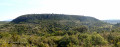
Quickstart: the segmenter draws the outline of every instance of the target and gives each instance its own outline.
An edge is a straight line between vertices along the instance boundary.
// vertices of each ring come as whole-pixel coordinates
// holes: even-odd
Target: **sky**
[[[10,19],[14,19],[19,16],[26,14],[37,14],[48,13],[63,14],[79,15],[89,16],[94,17],[101,20],[117,19],[120,19],[120,1],[118,0],[0,0],[0,21],[8,20]]]

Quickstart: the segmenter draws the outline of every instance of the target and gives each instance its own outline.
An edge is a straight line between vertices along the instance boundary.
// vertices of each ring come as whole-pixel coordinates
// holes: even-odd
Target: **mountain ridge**
[[[72,15],[58,14],[26,14],[28,15],[23,15],[19,17],[18,17],[11,22],[15,23],[26,22],[32,22],[36,20],[59,20],[57,21],[62,20],[78,20],[82,22],[93,22],[91,21],[98,22],[96,21],[103,22],[95,18],[87,16],[77,15]]]
[[[17,28],[18,30],[22,25],[22,28],[27,28],[25,32],[29,32],[30,29],[32,33],[33,30],[36,32],[40,30],[50,32],[61,30],[65,31],[72,30],[75,28],[78,28],[82,26],[83,27],[84,25],[86,29],[86,26],[90,31],[103,30],[103,29],[108,30],[110,30],[108,29],[112,26],[111,25],[101,21],[93,17],[85,16],[79,15],[81,16],[77,15],[73,15],[59,14],[26,14],[28,15],[23,15],[18,17],[12,21],[8,24],[6,24],[4,28],[8,28],[8,31],[12,29],[11,28],[17,31],[19,31],[15,29]]]
[[[120,20],[101,20],[103,21],[111,24],[115,24],[120,23]]]
[[[27,24],[32,25],[34,25],[32,26],[39,24],[40,28],[44,28],[45,27],[49,29],[49,27],[51,31],[51,28],[55,28],[53,27],[57,28],[61,28],[62,30],[66,29],[64,30],[68,30],[75,27],[86,26],[92,30],[93,31],[94,30],[95,32],[95,29],[91,29],[94,28],[100,28],[97,30],[103,29],[100,27],[110,28],[108,27],[112,25],[109,24],[104,22],[93,17],[85,16],[79,15],[81,16],[77,15],[73,15],[61,14],[26,14],[28,15],[23,15],[19,17],[18,17],[9,23],[16,24],[22,24],[29,25]]]

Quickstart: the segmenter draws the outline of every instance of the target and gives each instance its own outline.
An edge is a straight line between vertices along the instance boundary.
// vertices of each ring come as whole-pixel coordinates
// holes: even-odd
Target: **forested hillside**
[[[118,23],[113,26],[120,27],[120,23]]]
[[[69,27],[78,27],[82,25],[84,25],[90,28],[95,28],[95,30],[94,29],[90,29],[95,31],[96,30],[98,30],[106,28],[110,28],[111,26],[111,25],[101,21],[95,18],[86,16],[72,15],[58,14],[26,14],[28,15],[24,15],[17,18],[12,21],[12,23],[19,24],[26,24],[24,23],[29,24],[39,24],[44,27],[43,25],[48,26],[53,25],[51,26],[56,26],[56,24],[60,25],[65,26],[68,28]]]
[[[74,15],[57,14],[26,14],[28,15],[23,15],[19,17],[18,17],[9,23],[5,24],[0,26],[0,47],[120,47],[120,29],[118,25],[117,24],[115,25],[112,25],[101,21],[95,18],[86,16]]]
[[[103,21],[111,24],[115,24],[120,23],[120,20],[101,20]]]
[[[56,14],[26,14],[28,15],[24,15],[17,18],[12,21],[14,23],[19,23],[17,24],[24,23],[35,23],[33,24],[39,23],[37,24],[41,23],[46,20],[47,21],[53,21],[61,23],[59,22],[64,23],[66,23],[71,24],[67,22],[69,22],[77,24],[87,24],[85,25],[89,24],[87,25],[92,24],[94,24],[99,23],[99,24],[101,27],[104,23],[105,25],[105,23],[95,18],[86,16],[72,15]],[[97,25],[96,24],[96,26],[97,26]]]

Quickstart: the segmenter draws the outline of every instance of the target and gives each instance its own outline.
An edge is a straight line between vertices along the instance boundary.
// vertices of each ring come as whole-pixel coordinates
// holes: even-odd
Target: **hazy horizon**
[[[119,9],[120,7],[119,6],[120,2],[119,4],[120,1],[118,0],[0,0],[0,11],[1,9],[0,14],[0,21],[8,20],[10,19],[14,19],[19,16],[26,14],[37,14],[48,13],[63,14],[77,15],[81,15],[94,17],[101,20],[118,20],[120,19],[120,15],[119,13],[120,9]]]

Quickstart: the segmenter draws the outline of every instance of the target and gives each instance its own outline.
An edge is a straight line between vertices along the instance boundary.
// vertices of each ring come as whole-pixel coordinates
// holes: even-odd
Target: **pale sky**
[[[49,13],[53,13],[62,14],[66,14],[81,15],[94,17],[101,20],[112,19],[120,19],[120,0],[0,0],[0,21],[11,19],[13,19],[21,15],[28,14],[34,14]]]

